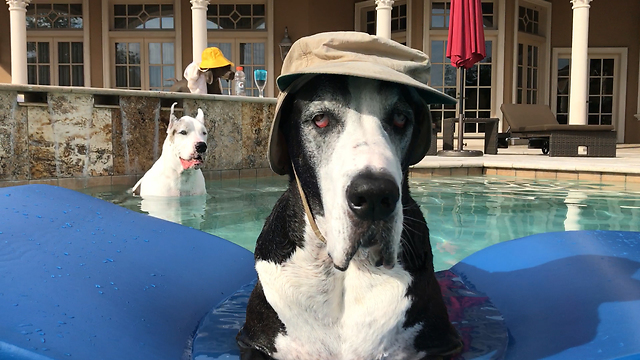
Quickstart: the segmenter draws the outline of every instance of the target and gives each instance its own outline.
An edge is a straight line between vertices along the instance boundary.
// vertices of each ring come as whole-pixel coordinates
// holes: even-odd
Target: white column
[[[202,53],[207,47],[208,42],[207,39],[207,20],[206,16],[209,0],[190,0],[192,7],[192,29],[193,59],[194,62],[200,62]]]
[[[395,0],[375,0],[376,5],[376,34],[377,36],[389,39],[391,38],[391,17],[392,7]]]
[[[587,123],[588,105],[587,107],[588,92],[588,41],[590,0],[572,0],[573,6],[573,20],[572,41],[571,64],[570,83],[569,124],[582,125]]]
[[[10,16],[11,56],[11,75],[13,84],[28,84],[27,67],[27,52],[26,21],[26,8],[31,0],[5,0],[9,6]]]

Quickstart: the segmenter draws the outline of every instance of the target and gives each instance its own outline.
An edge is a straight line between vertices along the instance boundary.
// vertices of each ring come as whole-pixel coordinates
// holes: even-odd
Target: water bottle
[[[235,95],[239,95],[244,96],[245,94],[245,86],[246,76],[243,70],[243,66],[238,66],[237,65],[236,70],[234,77],[235,91]]]

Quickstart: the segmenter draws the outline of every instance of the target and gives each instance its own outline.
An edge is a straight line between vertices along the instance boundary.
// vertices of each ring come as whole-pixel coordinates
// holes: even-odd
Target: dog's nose
[[[197,153],[202,153],[206,152],[207,148],[207,144],[204,142],[198,142],[197,144],[196,142],[195,148]]]
[[[375,173],[371,171],[367,171],[356,176],[347,187],[346,194],[349,207],[357,217],[363,220],[373,221],[385,219],[392,214],[395,209],[399,196],[399,190],[397,184],[390,174],[386,173]]]

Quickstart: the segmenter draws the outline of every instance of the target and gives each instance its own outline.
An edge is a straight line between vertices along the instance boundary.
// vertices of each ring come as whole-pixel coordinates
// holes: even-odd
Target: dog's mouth
[[[376,267],[383,267],[387,269],[391,269],[395,266],[397,254],[395,247],[398,245],[393,240],[393,225],[388,221],[364,221],[352,218],[353,231],[351,233],[349,244],[344,257],[341,262],[332,257],[335,268],[341,271],[345,271],[354,257],[360,257]]]
[[[343,226],[347,236],[346,241],[339,245],[342,249],[331,248],[335,267],[340,270],[345,270],[354,256],[358,256],[359,260],[366,261],[377,267],[383,266],[388,269],[395,267],[398,241],[393,238],[398,235],[397,227],[402,225],[398,223],[398,210],[400,194],[399,187],[395,179],[389,172],[385,171],[367,169],[356,174],[350,181],[345,190],[345,200],[347,204],[346,215],[342,220],[346,222]],[[358,254],[359,249],[363,249],[362,254]],[[365,255],[363,260],[361,255]]]
[[[180,161],[183,168],[183,170],[194,169],[199,169],[203,162],[203,158],[201,154],[196,154],[195,156],[190,159],[186,159],[180,158]]]

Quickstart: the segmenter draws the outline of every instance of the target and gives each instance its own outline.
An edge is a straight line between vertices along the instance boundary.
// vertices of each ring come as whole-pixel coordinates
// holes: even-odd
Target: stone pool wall
[[[195,117],[198,107],[204,111],[208,132],[208,152],[203,169],[206,178],[213,179],[271,175],[266,155],[270,123],[275,107],[275,99],[263,99],[248,97],[201,95],[180,93],[43,86],[27,86],[0,84],[0,187],[30,183],[46,183],[72,188],[114,184],[134,184],[160,155],[169,118],[171,104],[178,102],[175,113],[178,118],[184,114]],[[19,95],[25,97],[23,102],[18,101]]]

